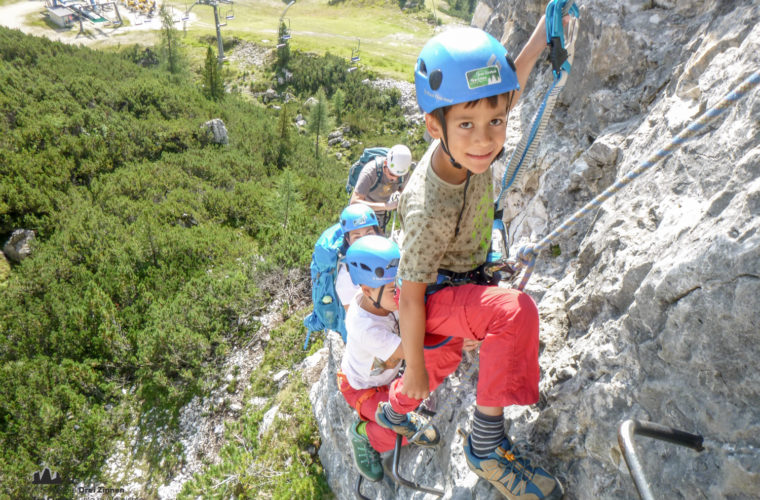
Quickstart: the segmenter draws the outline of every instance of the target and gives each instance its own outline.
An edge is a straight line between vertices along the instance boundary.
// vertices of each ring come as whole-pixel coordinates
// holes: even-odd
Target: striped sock
[[[499,446],[505,435],[503,415],[493,416],[486,415],[475,409],[473,421],[473,427],[471,435],[472,452],[477,456],[481,458],[486,457]]]
[[[395,412],[392,408],[390,404],[384,406],[383,411],[386,417],[391,423],[395,424],[399,424],[403,423],[406,419],[406,414],[402,414]]]

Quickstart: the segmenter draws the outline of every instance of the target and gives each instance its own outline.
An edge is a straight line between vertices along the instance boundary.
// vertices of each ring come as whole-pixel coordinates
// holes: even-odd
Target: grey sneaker
[[[390,407],[390,403],[386,402],[380,402],[376,411],[375,420],[380,426],[391,430],[402,436],[406,437],[409,442],[416,445],[429,447],[437,445],[440,440],[439,432],[435,426],[431,424],[427,418],[415,412],[409,412],[406,416],[405,421],[399,424],[395,424],[389,421],[385,415],[384,408]]]
[[[488,457],[482,458],[476,456],[472,453],[470,435],[464,440],[464,452],[468,466],[476,474],[490,482],[494,487],[508,499],[513,500],[559,500],[563,495],[562,485],[557,480],[542,468],[531,465],[528,459],[523,457],[506,436],[502,442]]]
[[[360,474],[370,481],[376,482],[382,480],[384,475],[383,469],[379,453],[371,446],[368,438],[357,431],[357,428],[361,421],[356,421],[351,427],[349,433],[352,445],[354,462]]]

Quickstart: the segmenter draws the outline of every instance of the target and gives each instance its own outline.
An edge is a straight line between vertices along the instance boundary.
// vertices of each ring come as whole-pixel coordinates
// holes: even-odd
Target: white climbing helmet
[[[399,144],[400,145],[394,145],[389,151],[386,157],[386,164],[391,173],[396,176],[402,176],[408,174],[412,160],[411,152],[407,146]]]

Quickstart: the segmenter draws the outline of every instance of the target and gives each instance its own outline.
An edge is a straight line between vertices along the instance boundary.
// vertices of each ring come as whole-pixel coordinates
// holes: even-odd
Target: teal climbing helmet
[[[345,234],[353,230],[370,226],[379,226],[378,220],[376,214],[371,208],[364,204],[356,203],[348,206],[343,210],[340,216],[340,225],[343,232]]]
[[[400,256],[400,251],[397,244],[385,237],[377,235],[369,235],[360,239],[348,248],[344,261],[347,265],[352,282],[356,285],[365,285],[371,288],[377,288],[393,282],[397,273]]]
[[[430,113],[438,108],[498,95],[520,89],[514,64],[507,51],[495,38],[486,32],[477,28],[465,27],[450,29],[434,37],[425,44],[418,58],[415,70],[415,85],[418,104],[425,113]]]

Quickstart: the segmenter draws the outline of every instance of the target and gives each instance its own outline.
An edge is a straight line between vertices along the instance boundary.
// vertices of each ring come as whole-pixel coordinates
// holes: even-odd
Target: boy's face
[[[376,226],[367,226],[361,228],[355,229],[347,233],[347,241],[349,246],[362,237],[367,235],[376,234]]]
[[[382,294],[380,298],[380,306],[387,311],[391,311],[392,312],[398,310],[398,305],[394,299],[396,288],[396,284],[395,281],[384,286]],[[380,292],[380,287],[374,288],[370,288],[363,284],[362,289],[363,293],[373,300],[377,300],[378,295]]]
[[[482,99],[474,106],[466,107],[464,102],[450,107],[445,116],[446,121],[447,145],[452,156],[465,168],[474,174],[478,174],[487,171],[489,167],[504,145],[506,136],[507,114],[507,99],[505,95],[499,95],[497,105],[492,108],[487,99]],[[427,127],[431,136],[439,139],[443,137],[443,129],[434,115],[428,114],[426,118]]]

